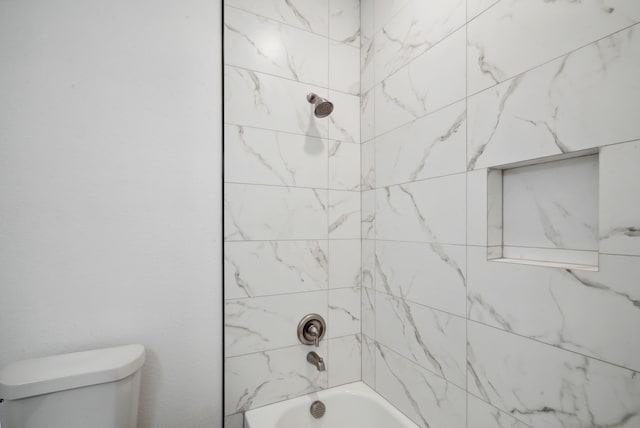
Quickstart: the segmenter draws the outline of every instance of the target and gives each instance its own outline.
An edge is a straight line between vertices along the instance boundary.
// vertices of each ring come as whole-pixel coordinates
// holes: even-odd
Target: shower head
[[[320,118],[324,118],[330,115],[333,111],[334,107],[333,103],[322,97],[321,97],[314,93],[308,93],[307,98],[308,102],[314,105],[314,113],[316,117]]]

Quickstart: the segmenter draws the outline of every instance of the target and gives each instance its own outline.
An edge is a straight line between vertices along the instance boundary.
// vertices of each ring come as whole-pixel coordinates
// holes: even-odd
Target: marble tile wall
[[[244,411],[321,389],[361,379],[361,235],[360,116],[360,0],[226,0],[224,8],[225,66],[225,225],[225,412],[227,428],[242,427]],[[317,352],[325,359],[327,370],[320,373],[306,361],[306,353],[314,349],[299,343],[296,333],[298,321],[307,313],[319,313],[328,322],[328,331]],[[305,97],[310,90],[326,97],[335,104],[334,113],[327,119],[316,119]]]
[[[640,84],[640,2],[633,0],[546,1],[542,0],[361,0],[360,68],[362,232],[361,378],[423,428],[533,428],[640,427],[640,341],[636,331],[640,323],[640,139]],[[569,246],[599,251],[599,271],[498,263],[486,259],[505,232],[492,213],[503,211],[502,198],[487,198],[487,183],[502,179],[488,168],[589,149],[598,153],[598,162],[581,166],[599,171],[578,185],[588,188],[589,198],[564,202],[591,212],[572,222],[557,204],[544,208],[546,218],[576,227],[566,239]],[[555,175],[539,182],[546,190],[519,183],[530,192],[553,193],[553,181],[577,179],[577,175]],[[526,193],[507,188],[516,205],[506,209],[528,211]],[[532,224],[531,233],[544,229],[544,224]]]

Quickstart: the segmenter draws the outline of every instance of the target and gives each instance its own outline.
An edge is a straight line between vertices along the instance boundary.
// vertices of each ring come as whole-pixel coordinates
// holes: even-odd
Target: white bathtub
[[[245,428],[336,428],[340,427],[359,428],[418,428],[415,424],[378,394],[361,382],[357,382],[317,392],[245,412]],[[326,412],[324,416],[318,419],[312,417],[309,410],[312,403],[318,399],[326,405]]]

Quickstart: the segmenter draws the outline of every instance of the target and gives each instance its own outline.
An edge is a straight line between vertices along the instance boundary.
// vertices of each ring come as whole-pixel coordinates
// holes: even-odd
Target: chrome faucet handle
[[[313,324],[311,324],[307,329],[308,334],[313,338],[314,343],[315,347],[319,347],[319,338],[318,331],[317,327]]]
[[[317,314],[308,314],[302,319],[298,325],[297,334],[300,342],[306,345],[314,345],[315,347],[319,347],[319,343],[325,335],[326,329],[326,325],[323,318]]]

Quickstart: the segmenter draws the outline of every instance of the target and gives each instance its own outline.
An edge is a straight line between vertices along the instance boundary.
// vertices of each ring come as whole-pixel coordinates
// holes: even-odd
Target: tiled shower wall
[[[225,51],[225,280],[225,409],[227,428],[242,427],[242,411],[361,378],[360,273],[360,227],[359,26],[360,14],[358,0],[227,0],[224,10]],[[307,313],[318,313],[328,321],[327,337],[316,351],[326,360],[327,371],[319,372],[306,361],[306,354],[314,348],[299,344],[296,333],[298,321]],[[315,119],[305,96],[312,91],[335,102],[335,112],[327,119]]]
[[[361,0],[361,141],[363,294],[362,299],[362,378],[423,428],[479,428],[640,427],[640,103],[640,2],[634,0],[547,1],[543,0]],[[487,168],[589,149],[599,153],[597,233],[599,272],[555,267],[529,266],[487,261]],[[558,200],[553,211],[539,210],[530,215],[536,230],[544,230],[549,240],[562,241],[553,225],[582,217]]]

